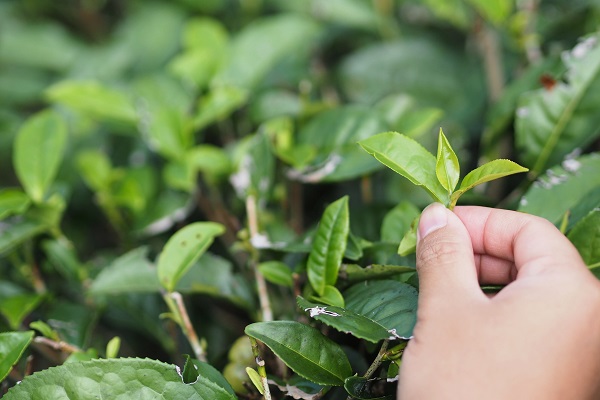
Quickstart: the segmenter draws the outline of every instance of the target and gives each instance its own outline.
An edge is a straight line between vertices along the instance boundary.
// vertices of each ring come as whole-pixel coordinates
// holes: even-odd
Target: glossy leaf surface
[[[393,132],[385,132],[361,141],[359,143],[368,153],[372,155],[379,161],[401,175],[408,179],[414,184],[423,187],[435,200],[443,203],[447,203],[448,195],[447,191],[440,183],[437,178],[436,171],[436,158],[416,141],[401,134]]]
[[[367,340],[373,343],[376,343],[390,337],[388,329],[376,321],[365,316],[344,308],[312,302],[298,296],[297,301],[298,307],[311,317],[324,323],[342,332],[350,334],[358,338]]]
[[[325,286],[335,284],[346,246],[347,239],[349,231],[349,222],[348,199],[346,196],[328,206],[323,214],[313,241],[311,251],[308,259],[307,268],[308,278],[312,287],[318,294],[322,296],[325,290]]]
[[[458,159],[455,153],[442,130],[440,128],[439,135],[436,162],[436,176],[443,187],[451,194],[454,190],[458,182],[460,175],[460,168]]]
[[[0,332],[0,381],[3,381],[12,369],[13,365],[17,363],[32,340],[34,335],[34,331],[28,331],[24,332]]]
[[[209,222],[197,222],[188,225],[177,232],[171,237],[165,245],[158,259],[157,264],[158,275],[161,285],[169,291],[173,290],[182,276],[186,273],[193,264],[206,250],[212,243],[214,238],[224,232],[224,227],[220,224]]]
[[[194,383],[187,384],[183,382],[181,374],[176,366],[148,359],[99,359],[83,362],[75,362],[41,371],[27,377],[18,385],[10,389],[4,397],[8,400],[20,400],[37,399],[41,400],[63,398],[67,397],[85,399],[90,398],[91,394],[105,398],[138,398],[164,400],[172,399],[225,400],[237,399],[236,397],[200,380]]]
[[[354,399],[363,400],[391,400],[395,399],[395,395],[379,396],[373,394],[371,388],[376,382],[381,381],[381,379],[374,378],[372,379],[368,379],[363,377],[355,376],[347,378],[344,384],[345,391]]]
[[[261,322],[248,325],[245,329],[246,334],[264,343],[289,367],[298,374],[314,382],[322,385],[339,386],[343,385],[345,378],[353,374],[347,357],[342,349],[337,344],[321,334],[318,330],[294,321],[273,321],[271,322]]]
[[[54,180],[63,157],[67,139],[67,128],[65,123],[59,115],[52,111],[44,111],[30,118],[21,128],[15,140],[13,160],[15,171],[25,190],[34,202],[41,202]]]

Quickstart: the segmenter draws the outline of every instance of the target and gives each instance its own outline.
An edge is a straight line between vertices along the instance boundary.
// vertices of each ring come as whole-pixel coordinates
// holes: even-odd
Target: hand
[[[456,207],[455,214],[439,204],[433,204],[423,212],[418,229],[417,263],[420,285],[418,312],[414,335],[404,353],[397,394],[401,400],[476,399],[544,400],[561,399],[600,399],[600,283],[588,270],[575,248],[550,222],[541,218],[516,212],[478,207]],[[507,285],[495,295],[485,295],[479,285]]]

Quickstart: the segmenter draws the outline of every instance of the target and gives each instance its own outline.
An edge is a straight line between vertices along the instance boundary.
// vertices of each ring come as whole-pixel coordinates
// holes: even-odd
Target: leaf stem
[[[75,353],[84,352],[79,347],[70,344],[63,341],[56,341],[42,336],[38,336],[34,338],[34,342],[36,343],[45,345],[55,350],[68,353],[70,354]]]
[[[181,294],[178,292],[171,292],[163,295],[163,297],[172,314],[174,315],[174,319],[181,328],[189,343],[197,359],[206,363],[206,354],[201,344],[197,334],[191,322]]]
[[[387,348],[389,344],[389,340],[385,339],[387,340],[384,340],[379,352],[371,365],[363,376],[364,378],[369,379],[381,364],[382,360],[385,355],[387,351]]]
[[[265,362],[260,355],[258,344],[257,340],[254,338],[249,336],[251,344],[253,354],[257,365],[257,369],[263,386],[264,394],[264,400],[271,400],[271,396],[268,383],[265,366]]]

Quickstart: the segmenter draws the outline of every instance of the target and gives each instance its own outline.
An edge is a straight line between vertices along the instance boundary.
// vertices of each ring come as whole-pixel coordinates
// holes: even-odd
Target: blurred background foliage
[[[121,354],[171,359],[187,350],[170,323],[157,317],[164,310],[155,281],[135,268],[156,257],[169,235],[190,221],[209,220],[224,224],[228,230],[177,289],[189,294],[193,321],[208,344],[209,359],[221,368],[230,344],[257,315],[252,275],[246,267],[250,245],[262,251],[262,260],[281,260],[300,273],[304,254],[275,252],[273,244],[301,245],[329,202],[350,193],[351,231],[357,242],[377,242],[364,257],[367,262],[413,262],[394,255],[396,245],[416,211],[426,205],[429,199],[355,146],[357,141],[387,130],[403,132],[433,151],[442,126],[467,171],[491,158],[510,158],[533,170],[528,177],[519,176],[489,185],[464,199],[470,203],[514,208],[533,181],[575,149],[584,154],[598,150],[597,98],[598,70],[585,82],[587,107],[581,119],[567,117],[575,136],[549,154],[527,129],[529,122],[517,111],[530,91],[549,91],[569,80],[564,74],[571,66],[563,56],[600,25],[600,2],[581,0],[175,0],[169,1],[113,0],[5,0],[0,3],[0,159],[1,211],[0,310],[0,331],[25,327],[37,318],[49,322],[65,341],[80,347],[101,349],[114,334],[123,338]],[[35,195],[15,168],[16,134],[33,115],[40,118],[35,128],[66,130],[65,143],[57,147],[35,137],[21,146],[22,158],[38,161],[39,168],[49,168],[48,159],[58,158],[57,173]],[[293,317],[294,300],[285,287],[273,286],[275,315]],[[261,235],[248,235],[247,198],[256,198]],[[576,196],[575,205],[600,185],[597,181]],[[597,207],[598,189],[579,213]],[[124,264],[120,279],[101,273]],[[558,203],[551,217],[558,224],[565,210]],[[590,176],[599,176],[597,158],[589,162]],[[546,195],[531,194],[542,205]],[[35,224],[23,227],[22,216]]]

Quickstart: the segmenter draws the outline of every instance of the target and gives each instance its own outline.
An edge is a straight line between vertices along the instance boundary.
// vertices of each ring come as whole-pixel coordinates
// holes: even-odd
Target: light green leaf
[[[322,335],[318,330],[294,321],[274,321],[254,323],[245,328],[245,333],[250,336],[261,341],[266,345],[289,367],[298,374],[320,385],[339,386],[343,385],[344,379],[353,374],[347,357],[339,345]]]
[[[277,261],[269,261],[258,264],[258,269],[263,276],[271,283],[279,285],[288,287],[292,287],[293,283],[292,272],[291,270],[285,263]]]
[[[245,368],[246,372],[251,381],[256,388],[260,393],[264,395],[264,389],[261,378],[257,371],[255,369],[248,367]]]
[[[396,243],[400,243],[404,235],[410,228],[412,222],[420,213],[419,209],[409,202],[403,201],[397,205],[385,215],[381,228],[381,240],[385,242]]]
[[[11,329],[16,330],[18,329],[23,321],[40,303],[43,300],[44,296],[36,294],[19,294],[14,296],[3,298],[0,304],[0,312],[7,320]]]
[[[131,101],[126,95],[121,92],[103,85],[95,81],[63,81],[52,86],[45,92],[49,102],[61,104],[92,118],[100,120],[107,120],[135,124],[137,120],[137,116],[136,111]]]
[[[578,148],[584,148],[600,135],[600,114],[596,112],[600,99],[600,44],[599,35],[584,38],[572,51],[564,54],[563,59],[568,69],[566,74],[567,84],[559,80],[552,89],[543,88],[523,95],[516,113],[515,131],[517,148],[522,155],[524,164],[530,168],[536,176],[546,168],[556,165],[568,154]]]
[[[116,259],[111,264],[104,268],[93,281],[89,288],[90,295],[115,295],[139,292],[140,293],[158,293],[161,287],[157,276],[157,271],[155,267],[147,258],[148,247],[142,247],[132,250]]]
[[[307,272],[309,281],[312,287],[320,296],[324,295],[326,285],[333,285],[336,283],[339,270],[345,250],[349,231],[349,222],[348,197],[345,196],[328,206],[323,214],[313,241],[312,246],[307,265]]]
[[[114,179],[115,175],[110,160],[104,152],[97,150],[84,150],[77,155],[76,159],[77,167],[85,182],[89,187],[95,191],[105,191],[110,190],[110,186]]]
[[[318,304],[307,300],[301,297],[297,297],[297,302],[298,306],[313,318],[322,322],[344,333],[348,333],[358,338],[367,340],[373,343],[389,338],[391,335],[387,328],[376,321],[347,309],[330,305]]]
[[[32,340],[34,335],[34,331],[28,331],[24,332],[0,332],[0,382],[3,381],[10,372],[13,366],[17,363]]]
[[[331,285],[326,285],[322,296],[315,296],[311,297],[311,300],[326,304],[332,306],[344,308],[344,299],[342,295],[336,287]]]
[[[499,25],[505,22],[511,14],[514,6],[514,0],[467,0],[486,20],[490,21],[494,24]]]
[[[567,236],[576,247],[583,259],[585,263],[589,266],[600,263],[600,209],[595,209],[578,222],[570,231]]]
[[[436,176],[443,187],[451,194],[458,182],[460,175],[460,168],[458,159],[455,153],[449,143],[441,128],[440,127],[436,163]]]
[[[569,158],[560,165],[550,169],[533,184],[521,199],[517,210],[546,218],[557,225],[565,213],[574,208],[585,199],[596,189],[600,187],[600,154],[593,153],[577,158]]]
[[[10,389],[4,398],[8,400],[22,400],[70,398],[87,399],[92,395],[107,399],[145,399],[168,400],[188,399],[193,400],[232,400],[236,397],[216,389],[211,383],[200,379],[194,383],[187,384],[183,382],[182,377],[176,366],[153,360],[145,359],[121,358],[123,359],[98,359],[89,361],[69,363],[37,372],[27,377],[18,385]]]
[[[192,146],[193,140],[191,126],[190,122],[184,114],[177,110],[166,108],[159,108],[151,113],[148,117],[148,121],[143,121],[148,124],[146,131],[150,143],[150,147],[154,149],[162,155],[170,159],[178,159]]]
[[[188,225],[177,232],[168,240],[158,258],[157,265],[159,279],[162,286],[169,291],[173,291],[181,277],[186,273],[193,264],[207,249],[212,244],[214,237],[223,234],[225,229],[221,224],[210,222],[197,222]]]
[[[50,109],[34,115],[22,126],[15,139],[13,161],[15,171],[25,190],[34,202],[42,202],[50,186],[53,182],[63,157],[67,138],[67,126],[61,117]]]
[[[344,296],[346,300],[346,309],[364,316],[377,322],[389,330],[395,329],[396,336],[407,338],[411,336],[413,328],[416,322],[417,300],[418,295],[416,289],[408,284],[392,280],[363,282],[353,286],[344,292]]]
[[[112,358],[116,358],[118,355],[119,350],[121,345],[121,341],[120,337],[116,336],[115,336],[107,343],[106,350],[106,357],[107,359]]]
[[[238,87],[232,86],[216,86],[206,96],[201,99],[197,113],[193,120],[193,125],[196,130],[201,129],[213,123],[221,120],[227,117],[234,111],[245,103],[248,95],[247,91]]]
[[[422,187],[437,201],[446,204],[449,197],[447,192],[437,179],[436,170],[436,158],[416,141],[401,134],[394,132],[385,132],[366,139],[359,142],[363,149],[373,156],[382,163],[401,175],[408,179],[414,184]]]
[[[420,217],[420,212],[413,220],[410,226],[410,229],[406,231],[400,242],[398,249],[398,254],[402,256],[406,256],[415,252],[416,248],[417,238],[417,233]]]
[[[60,338],[57,332],[51,327],[46,323],[40,320],[29,323],[29,328],[36,330],[42,334],[43,336],[56,341],[60,341]]]
[[[16,214],[21,214],[25,212],[31,203],[30,198],[22,191],[18,189],[9,188],[0,190],[0,221],[11,215]]]
[[[512,161],[504,159],[497,159],[489,162],[473,170],[466,175],[462,181],[459,189],[454,192],[451,197],[451,206],[455,205],[459,197],[467,191],[480,184],[514,174],[528,171],[528,169],[523,167]]]
[[[224,178],[231,172],[233,167],[229,157],[222,148],[210,145],[200,145],[194,147],[187,152],[185,156],[186,164],[192,168],[195,171],[201,172],[214,181]]]

